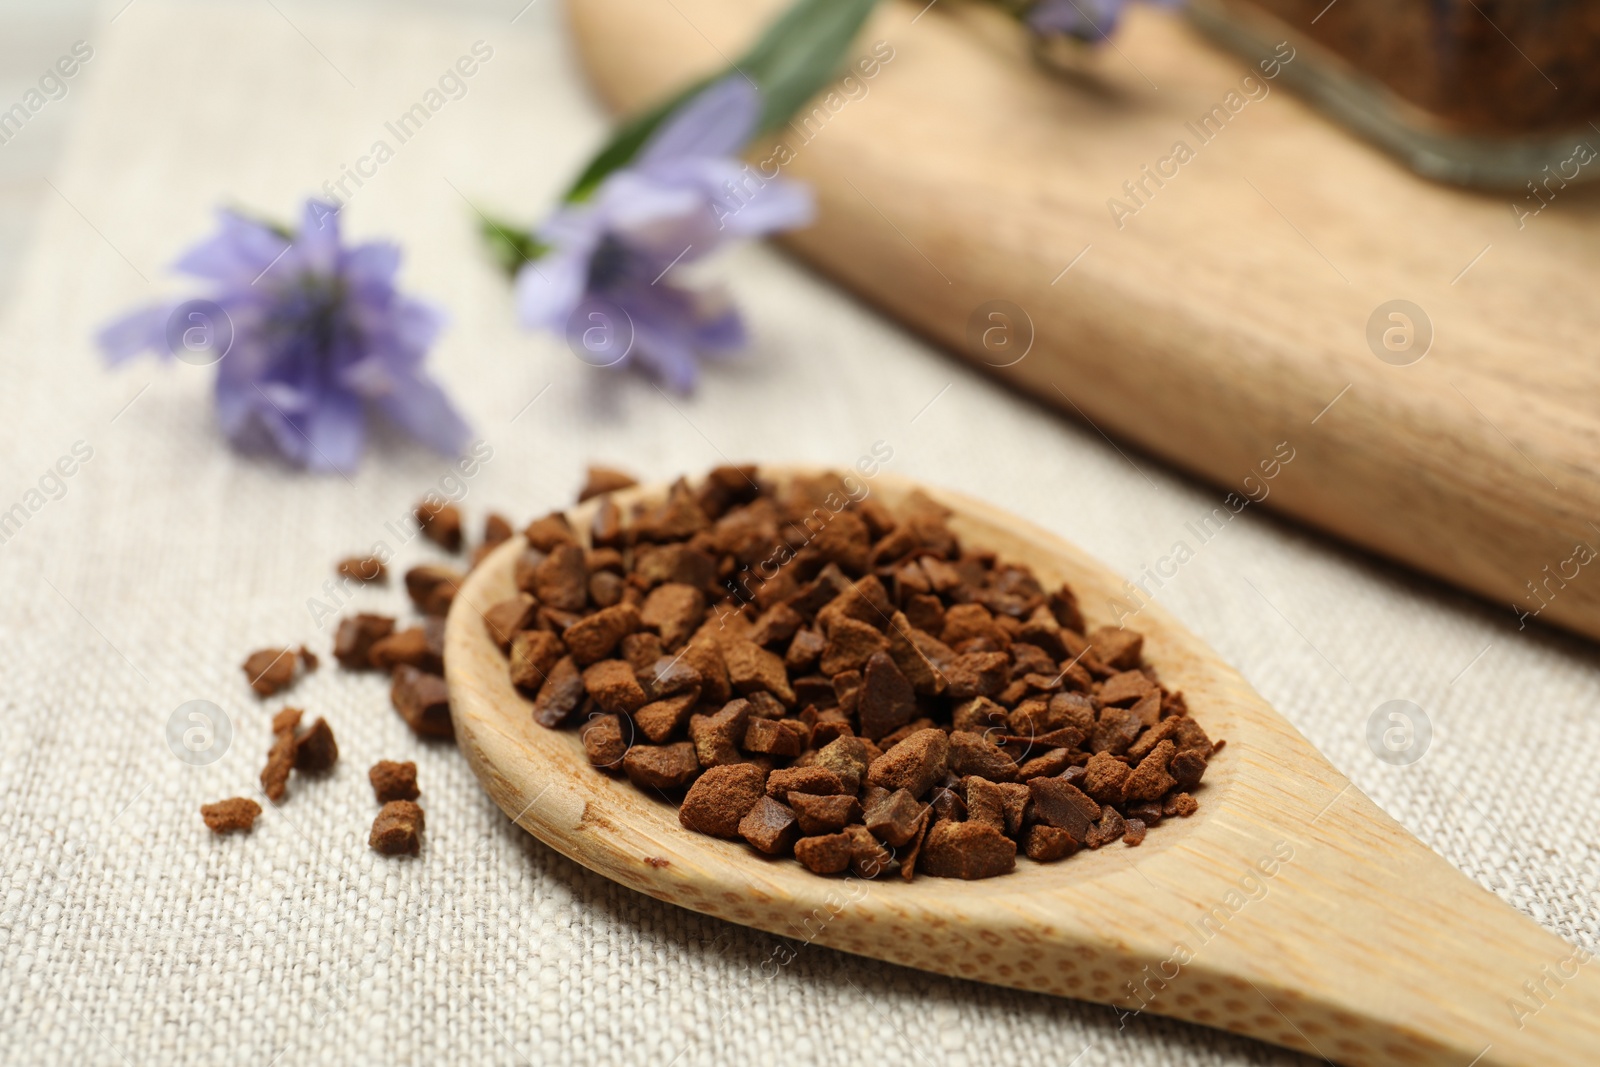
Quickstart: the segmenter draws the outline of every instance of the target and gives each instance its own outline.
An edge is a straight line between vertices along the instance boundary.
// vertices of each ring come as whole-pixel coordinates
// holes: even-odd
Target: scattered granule
[[[400,799],[386,802],[374,820],[369,838],[369,846],[378,852],[389,855],[415,854],[420,850],[420,838],[424,823],[424,812],[414,801]]]
[[[454,736],[453,724],[450,716],[448,688],[442,677],[424,672],[408,665],[401,665],[394,671],[390,694],[393,707],[419,737],[449,738]]]
[[[717,837],[732,838],[740,836],[740,823],[764,795],[766,772],[750,763],[709,768],[695,780],[685,796],[679,810],[679,821],[687,828]]]
[[[1139,818],[1130,817],[1125,820],[1125,830],[1123,836],[1124,843],[1131,848],[1142,844],[1147,832],[1146,824]]]
[[[305,645],[301,645],[297,651],[298,657],[306,672],[313,672],[317,670],[320,665],[320,658]]]
[[[374,555],[365,557],[348,557],[337,563],[336,572],[343,577],[360,583],[382,583],[387,581],[388,572],[385,563]]]
[[[786,854],[792,848],[798,833],[797,821],[792,810],[770,796],[762,796],[739,821],[738,834],[759,851],[771,855]]]
[[[688,785],[700,772],[700,765],[696,758],[694,746],[686,741],[662,746],[637,744],[629,748],[623,760],[623,769],[630,781],[641,788],[660,789],[677,789]]]
[[[532,622],[538,603],[529,593],[519,593],[513,597],[495,604],[483,613],[484,626],[490,637],[502,652],[507,651],[514,637]]]
[[[331,769],[338,760],[338,748],[332,729],[324,718],[319,717],[308,730],[298,735],[295,741],[294,770],[304,773],[322,773]]]
[[[418,504],[414,511],[415,517],[424,536],[449,552],[454,553],[460,551],[462,544],[462,518],[459,509],[452,505],[436,499],[430,499]]]
[[[414,801],[419,795],[416,764],[411,761],[400,762],[385,760],[380,760],[369,769],[369,779],[378,802],[384,804],[396,800]]]
[[[271,696],[289,686],[295,679],[299,660],[295,649],[274,647],[261,649],[251,653],[242,666],[249,685],[259,697]]]
[[[422,565],[409,569],[404,576],[408,595],[419,612],[425,616],[442,616],[446,614],[465,576],[454,568],[436,565]]]
[[[856,797],[844,795],[818,795],[792,791],[786,798],[790,808],[794,811],[802,833],[808,835],[817,835],[838,832],[862,816],[862,808]]]
[[[303,713],[300,709],[287,707],[277,712],[272,721],[273,743],[269,750],[266,764],[260,775],[260,784],[266,796],[275,803],[283,800],[287,793],[287,783],[296,761],[296,732]]]
[[[936,729],[923,729],[895,745],[871,763],[866,779],[873,784],[892,789],[904,788],[919,800],[944,774],[949,745],[946,734]]]
[[[374,644],[393,633],[396,620],[392,617],[374,614],[362,613],[340,619],[336,633],[333,653],[335,658],[347,670],[363,670],[371,668],[370,653]]]
[[[442,619],[429,619],[429,625],[410,628],[384,637],[373,643],[367,658],[373,668],[391,672],[400,665],[407,665],[430,674],[443,674],[443,632]]]
[[[508,519],[498,513],[490,512],[485,517],[482,545],[486,547],[492,547],[497,546],[511,539],[514,535],[514,528]]]
[[[220,834],[232,832],[249,832],[263,809],[252,799],[236,797],[201,806],[200,811],[205,824],[213,833]]]
[[[929,832],[920,854],[917,868],[928,875],[971,880],[996,876],[1010,871],[1015,867],[1016,843],[993,827],[977,823],[940,820]]]
[[[594,465],[587,468],[586,480],[578,495],[578,499],[580,503],[595,497],[637,485],[637,480],[630,475],[620,470]]]

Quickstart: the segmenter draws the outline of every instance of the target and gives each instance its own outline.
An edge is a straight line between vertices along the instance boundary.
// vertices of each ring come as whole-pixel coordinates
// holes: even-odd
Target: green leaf
[[[524,263],[539,259],[550,248],[535,237],[526,229],[514,223],[494,219],[479,211],[481,233],[488,246],[490,255],[507,275],[514,278]]]
[[[628,164],[658,128],[679,106],[713,82],[728,76],[744,76],[754,83],[762,94],[763,109],[758,131],[767,132],[784,124],[808,101],[832,80],[857,33],[876,4],[876,0],[797,0],[731,68],[697,81],[656,106],[626,121],[584,170],[564,198],[568,203],[586,200],[610,174]]]
[[[762,133],[780,127],[832,80],[856,35],[875,6],[876,0],[799,0],[773,24],[751,50],[735,65],[736,70],[752,78],[763,93]]]

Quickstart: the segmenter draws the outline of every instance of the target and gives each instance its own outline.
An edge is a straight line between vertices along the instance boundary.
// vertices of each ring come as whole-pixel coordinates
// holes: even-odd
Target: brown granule
[[[872,498],[850,503],[835,475],[766,484],[754,468],[726,468],[696,486],[680,480],[663,500],[620,506],[595,482],[592,520],[579,529],[555,512],[529,524],[513,571],[519,595],[485,611],[485,630],[507,656],[509,673],[539,724],[577,727],[590,764],[678,804],[681,824],[831,874],[986,878],[1013,870],[1019,851],[1033,862],[1051,862],[1119,840],[1136,846],[1166,818],[1194,813],[1194,792],[1216,750],[1179,693],[1163,687],[1135,630],[1089,630],[1071,589],[1045,587],[1027,568],[964,544],[948,526],[949,512],[921,493],[896,512]],[[432,687],[447,723],[447,695],[435,674],[412,674],[406,682]],[[397,678],[418,662],[409,654],[398,659]],[[419,604],[441,598],[421,589]]]
[[[391,671],[403,664],[431,674],[443,674],[443,619],[429,619],[423,626],[410,628],[382,638],[374,642],[368,653],[368,661],[374,669]]]
[[[378,802],[384,804],[396,800],[415,801],[419,795],[416,764],[411,761],[400,762],[385,760],[380,760],[369,769],[369,779]]]
[[[581,503],[594,497],[628,488],[638,484],[636,479],[622,471],[607,467],[591,465],[588,469],[585,482],[578,495],[578,501]]]
[[[335,568],[338,574],[351,580],[363,583],[383,583],[387,581],[388,573],[385,563],[374,555],[365,557],[349,557],[340,561]]]
[[[435,565],[420,565],[407,571],[405,577],[407,592],[417,610],[425,616],[445,616],[465,576],[461,572],[453,568]]]
[[[661,746],[637,744],[628,749],[623,761],[624,772],[633,783],[643,788],[660,789],[677,789],[688,785],[700,772],[700,765],[696,759],[694,746],[686,741]]]
[[[286,797],[288,780],[296,759],[296,732],[303,713],[299,708],[286,707],[275,715],[271,724],[274,740],[269,750],[267,761],[260,775],[260,783],[266,796],[275,803]]]
[[[837,795],[817,795],[791,791],[786,798],[798,821],[802,833],[808,835],[828,834],[840,831],[863,815],[860,803],[855,796]]]
[[[769,796],[764,796],[755,803],[741,820],[738,829],[739,835],[761,852],[771,855],[784,854],[791,850],[798,835],[798,825],[794,813],[782,803]]]
[[[486,630],[502,652],[507,651],[514,637],[529,626],[533,620],[538,602],[528,593],[519,593],[515,596],[490,607],[483,615]]]
[[[551,632],[542,630],[524,630],[514,635],[509,650],[511,680],[516,685],[532,693],[538,693],[557,664],[566,653],[561,638]]]
[[[775,770],[768,776],[766,786],[767,795],[782,799],[790,793],[798,793],[823,796],[844,794],[846,790],[839,775],[821,766],[812,765],[801,767],[793,767]]]
[[[258,696],[265,697],[271,696],[291,685],[295,679],[299,659],[295,649],[274,647],[257,650],[248,656],[242,667],[250,686]]]
[[[840,874],[850,866],[855,844],[851,835],[840,832],[821,836],[803,837],[794,843],[794,855],[803,865],[816,874]]]
[[[263,809],[252,799],[236,797],[201,806],[200,810],[205,824],[213,833],[220,834],[232,832],[249,832]]]
[[[1036,824],[1027,829],[1023,837],[1024,850],[1029,859],[1041,863],[1052,862],[1063,858],[1078,850],[1082,843],[1067,831],[1043,824]]]
[[[491,548],[499,545],[511,539],[514,535],[515,531],[510,521],[498,513],[490,512],[485,516],[484,531],[481,545],[485,548]]]
[[[459,509],[448,503],[432,498],[421,503],[415,508],[414,515],[424,536],[449,552],[459,552],[462,546],[462,518]]]
[[[602,710],[612,713],[632,713],[643,707],[649,699],[636,678],[632,669],[625,661],[612,659],[593,664],[584,670],[581,678],[584,689]]]
[[[584,725],[581,735],[586,755],[593,767],[610,771],[619,769],[624,756],[629,748],[629,742],[625,736],[621,717],[614,715],[596,715]]]
[[[363,613],[341,619],[336,632],[333,655],[343,668],[350,670],[363,670],[371,668],[370,653],[373,646],[394,631],[395,619],[388,616]]]
[[[401,665],[394,671],[390,694],[393,707],[419,737],[449,738],[454,736],[453,724],[450,716],[448,688],[442,677],[424,672],[408,665]]]
[[[949,744],[947,736],[938,729],[923,729],[895,745],[871,763],[867,780],[872,784],[891,789],[905,789],[919,800],[945,773]]]
[[[623,639],[641,629],[641,611],[632,604],[622,603],[600,610],[580,620],[567,629],[562,638],[578,666],[587,666],[610,657]]]
[[[1016,843],[993,827],[979,823],[942,820],[933,826],[922,848],[919,864],[922,872],[938,877],[950,877],[968,880],[991,877],[1009,872],[1015,867]]]
[[[338,759],[338,748],[332,729],[324,718],[319,717],[310,728],[297,737],[295,743],[294,770],[304,773],[322,773],[331,769]]]
[[[369,846],[378,852],[389,855],[415,854],[420,848],[420,838],[424,825],[424,812],[414,801],[400,799],[386,802],[374,820],[369,838]]]
[[[709,768],[696,779],[685,796],[679,810],[679,820],[685,827],[717,837],[734,838],[739,836],[741,822],[759,800],[763,799],[766,773],[751,763]]]

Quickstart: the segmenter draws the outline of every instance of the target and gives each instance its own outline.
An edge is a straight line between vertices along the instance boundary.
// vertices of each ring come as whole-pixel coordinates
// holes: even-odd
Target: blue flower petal
[[[761,112],[761,93],[742,74],[732,74],[705,88],[656,130],[635,157],[634,166],[643,167],[676,158],[732,156],[743,148],[755,131]]]

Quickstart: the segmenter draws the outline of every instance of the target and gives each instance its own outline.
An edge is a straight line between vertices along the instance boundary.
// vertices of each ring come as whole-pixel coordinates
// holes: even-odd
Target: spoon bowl
[[[655,898],[779,935],[937,973],[1165,1015],[1239,1033],[1341,1063],[1527,1067],[1600,1062],[1600,989],[1587,953],[1555,936],[1466,878],[1377,808],[1218,656],[1155,604],[1128,623],[1145,636],[1144,653],[1210,736],[1227,742],[1208,767],[1193,817],[1163,820],[1137,849],[1118,843],[1043,866],[1019,856],[1015,872],[983,881],[830,878],[680,826],[676,807],[590,767],[577,732],[538,726],[480,615],[516,592],[512,568],[525,543],[519,535],[484,559],[460,589],[446,624],[446,668],[457,741],[488,794],[519,826],[583,866]],[[967,544],[1030,566],[1046,587],[1071,584],[1093,628],[1122,594],[1123,580],[1060,538],[981,501],[881,473],[870,490],[893,511],[915,489],[951,509],[950,528]],[[664,484],[612,495],[621,507],[664,496]],[[598,501],[570,510],[573,527],[585,539]],[[763,467],[762,477],[778,482],[815,471]]]

